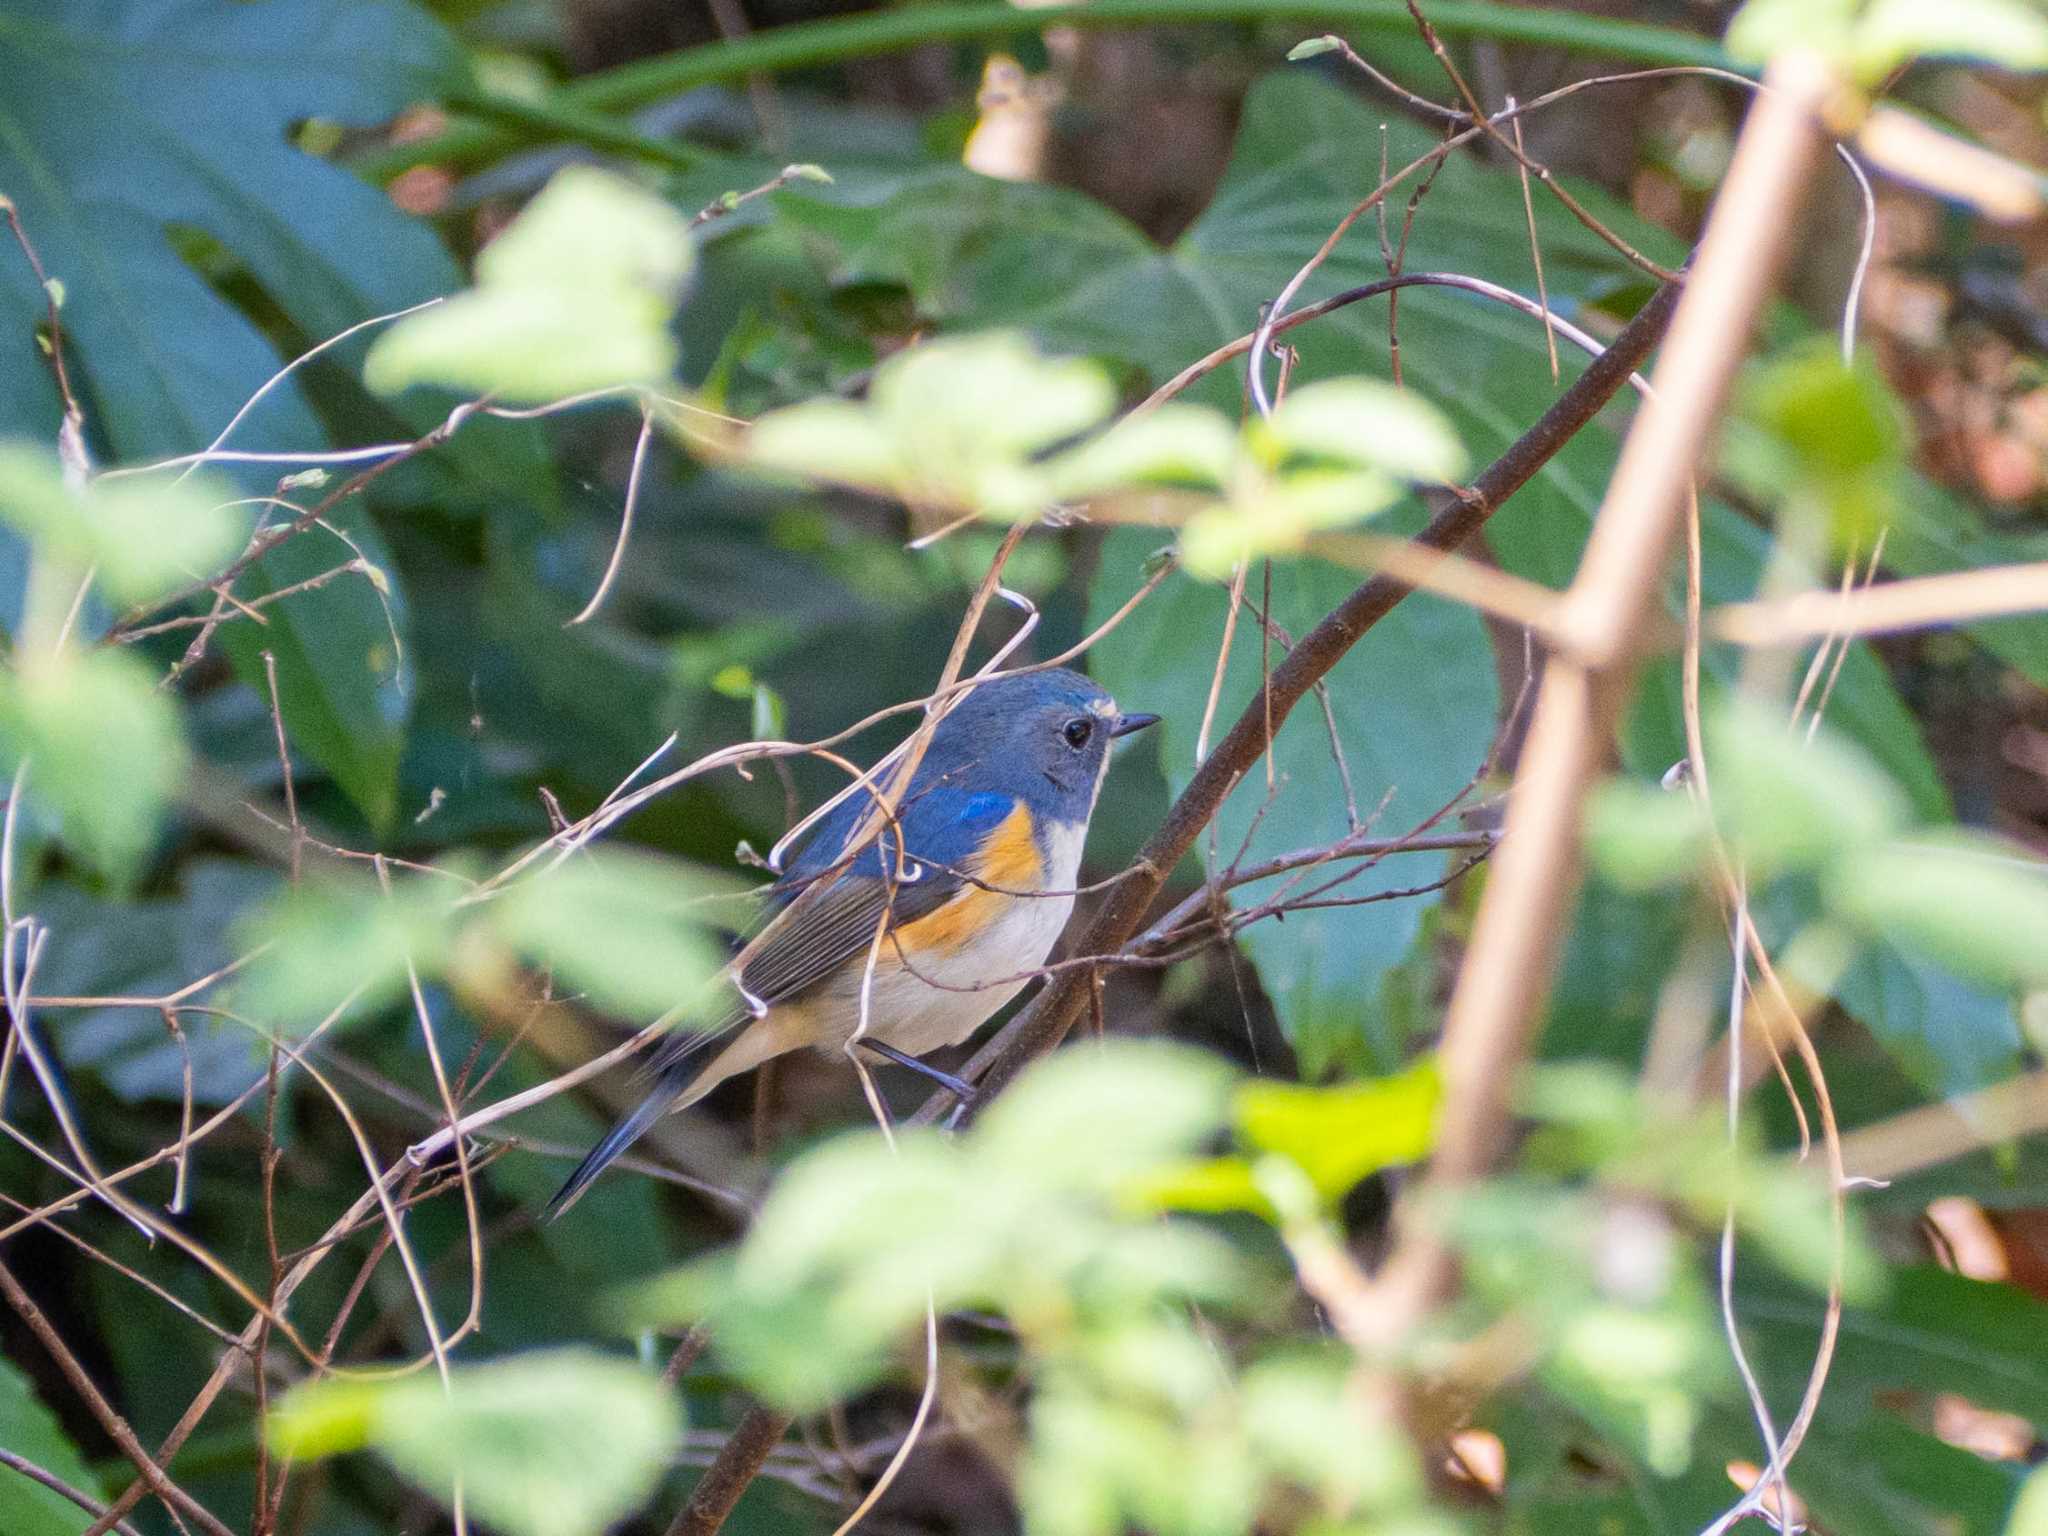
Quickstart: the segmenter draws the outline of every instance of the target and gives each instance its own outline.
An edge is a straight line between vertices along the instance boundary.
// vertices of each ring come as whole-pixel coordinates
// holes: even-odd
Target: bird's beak
[[[1110,732],[1112,738],[1120,738],[1137,732],[1157,723],[1161,717],[1157,714],[1145,713],[1122,714]]]

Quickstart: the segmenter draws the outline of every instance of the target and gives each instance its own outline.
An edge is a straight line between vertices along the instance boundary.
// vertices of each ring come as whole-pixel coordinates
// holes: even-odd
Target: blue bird
[[[1048,955],[1072,911],[1085,834],[1115,740],[1156,722],[1155,714],[1123,714],[1105,691],[1078,672],[1058,669],[995,677],[972,688],[937,724],[893,820],[848,863],[848,846],[879,802],[873,792],[856,788],[819,820],[787,874],[771,888],[769,920],[732,981],[736,1001],[711,1029],[680,1033],[655,1053],[653,1091],[581,1161],[547,1209],[556,1216],[661,1116],[694,1102],[728,1078],[802,1046],[841,1052],[867,1019],[858,1044],[964,1094],[966,1086],[916,1058],[964,1039],[1013,996]],[[873,779],[885,791],[892,779],[885,767]]]

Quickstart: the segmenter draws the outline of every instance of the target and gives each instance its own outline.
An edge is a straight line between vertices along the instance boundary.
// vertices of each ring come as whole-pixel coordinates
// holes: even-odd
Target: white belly
[[[870,980],[863,965],[850,966],[828,987],[846,1004],[847,1030],[836,1039],[820,1042],[828,1048],[841,1047],[862,1015],[861,994],[865,985],[865,1034],[917,1056],[963,1040],[1020,991],[1031,978],[1022,974],[1040,965],[1050,953],[1071,915],[1085,827],[1053,829],[1048,836],[1046,888],[1057,895],[1003,897],[994,918],[973,941],[947,952],[928,951],[905,966],[885,941]]]

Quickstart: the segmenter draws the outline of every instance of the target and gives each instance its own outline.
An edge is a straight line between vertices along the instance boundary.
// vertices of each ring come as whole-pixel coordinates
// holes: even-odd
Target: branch
[[[694,1488],[664,1536],[715,1536],[745,1491],[757,1477],[771,1452],[781,1441],[792,1420],[790,1416],[766,1405],[756,1404],[748,1410]]]

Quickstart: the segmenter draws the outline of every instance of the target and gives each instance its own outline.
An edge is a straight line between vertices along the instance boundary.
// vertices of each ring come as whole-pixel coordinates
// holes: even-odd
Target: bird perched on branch
[[[887,803],[896,775],[893,756],[824,811],[788,872],[770,891],[771,917],[733,965],[733,1007],[709,1029],[679,1033],[660,1047],[649,1066],[656,1082],[644,1100],[583,1159],[548,1208],[557,1215],[661,1116],[696,1101],[725,1079],[802,1046],[843,1051],[856,1044],[967,1096],[968,1086],[917,1058],[964,1039],[1020,990],[1056,942],[1072,909],[1086,831],[1115,740],[1156,722],[1154,714],[1124,714],[1104,690],[1081,674],[1062,669],[997,676],[970,689],[934,726],[913,777],[890,813]]]

